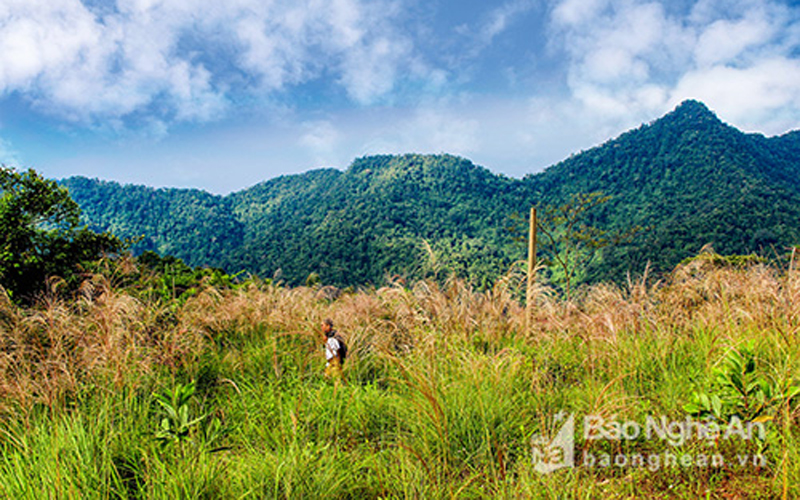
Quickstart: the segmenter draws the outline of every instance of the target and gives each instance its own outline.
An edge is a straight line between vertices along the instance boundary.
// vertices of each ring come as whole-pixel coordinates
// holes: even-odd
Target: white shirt
[[[340,348],[340,342],[334,337],[330,337],[326,339],[325,348],[326,360],[330,361],[334,357],[338,356]]]

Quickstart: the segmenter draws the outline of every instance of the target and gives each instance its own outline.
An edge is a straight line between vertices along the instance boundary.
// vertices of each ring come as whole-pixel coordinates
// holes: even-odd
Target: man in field
[[[333,321],[330,319],[325,319],[322,325],[323,341],[327,363],[325,369],[325,376],[333,380],[338,383],[341,379],[342,367],[346,356],[347,348],[344,342],[333,327]]]

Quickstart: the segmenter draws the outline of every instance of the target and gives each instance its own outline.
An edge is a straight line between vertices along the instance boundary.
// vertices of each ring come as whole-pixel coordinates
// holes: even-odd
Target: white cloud
[[[699,98],[711,105],[722,115],[742,123],[751,123],[784,107],[789,107],[796,123],[800,120],[800,79],[797,74],[798,62],[797,51],[800,40],[800,24],[784,4],[773,1],[698,1],[688,10],[680,12],[663,2],[651,0],[565,0],[556,2],[551,12],[551,44],[567,56],[567,80],[571,97],[581,103],[587,114],[603,122],[630,126],[659,115],[685,98]],[[777,121],[765,128],[775,129]]]
[[[570,58],[569,65],[570,77],[573,82],[589,82],[616,86],[623,83],[630,88],[650,78],[651,68],[658,53],[676,41],[668,28],[662,6],[657,3],[632,4],[623,9],[617,4],[616,8],[593,1],[590,6],[591,17],[582,17],[574,14],[564,15],[557,8],[554,12],[554,25]]]
[[[461,63],[466,61],[471,62],[480,56],[484,50],[491,46],[499,36],[506,32],[513,23],[519,21],[523,15],[527,13],[536,6],[535,0],[508,0],[496,7],[488,9],[473,25],[463,24],[455,28],[455,32],[460,35],[465,43],[460,44],[458,50],[451,55],[452,60]]]
[[[797,116],[800,109],[800,61],[783,58],[762,61],[745,68],[736,68],[722,65],[689,72],[682,77],[673,92],[672,103],[687,97],[691,97],[701,100],[714,109],[724,113],[726,118],[747,129],[755,129],[768,134],[778,134],[797,126]],[[795,118],[787,120],[787,112]]]
[[[9,90],[30,88],[43,73],[63,71],[67,67],[83,63],[91,55],[86,53],[92,46],[98,43],[98,32],[95,28],[92,17],[77,0],[56,0],[52,2],[9,0],[0,7],[0,81],[0,89]]]
[[[268,2],[257,0],[231,0],[212,5],[200,0],[117,0],[114,8],[92,10],[78,0],[5,0],[0,7],[0,96],[19,91],[41,109],[77,121],[100,121],[152,113],[165,120],[211,121],[227,111],[231,98],[246,95],[257,98],[286,90],[289,86],[324,77],[339,83],[351,98],[362,103],[371,103],[390,93],[398,79],[410,73],[424,80],[427,70],[415,60],[410,42],[389,23],[396,13],[390,0],[279,0]]]
[[[480,150],[483,144],[481,122],[475,109],[466,109],[475,102],[467,104],[431,101],[412,109],[403,109],[387,110],[378,114],[372,113],[345,124],[349,137],[359,137],[352,145],[352,155],[387,154],[402,152],[431,153],[447,153],[468,156]]]
[[[352,49],[346,55],[341,68],[341,81],[351,97],[360,103],[367,104],[371,103],[391,90],[397,77],[397,69],[401,66],[400,59],[405,59],[411,48],[402,42],[394,42],[386,38],[378,38],[373,44]]]
[[[421,108],[417,113],[412,125],[416,144],[427,144],[427,150],[438,152],[449,152],[461,155],[468,155],[479,149],[481,144],[479,135],[480,127],[479,123],[476,119],[439,109],[429,109]]]
[[[706,66],[738,60],[736,59],[751,46],[759,46],[769,41],[772,34],[772,29],[768,22],[759,16],[755,18],[746,18],[735,21],[721,20],[715,21],[702,31],[697,42],[694,58],[699,66]]]
[[[609,4],[609,0],[564,0],[557,2],[552,12],[552,18],[556,24],[574,26],[581,25],[590,21]]]
[[[299,146],[308,152],[315,166],[329,166],[338,164],[339,160],[336,155],[341,139],[341,135],[332,122],[325,120],[319,120],[301,124],[301,129],[305,131],[298,141]]]
[[[481,41],[485,44],[491,43],[493,39],[505,31],[513,20],[517,16],[530,10],[534,5],[531,0],[513,0],[502,5],[489,13],[487,22],[481,28],[479,32]]]

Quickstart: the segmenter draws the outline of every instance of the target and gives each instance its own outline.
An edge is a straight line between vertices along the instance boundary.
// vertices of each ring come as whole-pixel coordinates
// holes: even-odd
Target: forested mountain
[[[134,250],[150,249],[179,256],[191,264],[221,266],[232,272],[244,269],[268,278],[278,274],[291,285],[301,283],[314,273],[326,284],[345,285],[380,282],[388,275],[412,276],[456,274],[470,278],[476,285],[487,285],[524,255],[524,245],[514,239],[522,225],[513,214],[526,214],[532,204],[555,206],[569,202],[574,194],[602,192],[611,198],[585,216],[595,226],[608,229],[644,228],[632,242],[605,248],[587,272],[592,279],[619,278],[629,271],[640,273],[649,260],[656,271],[669,269],[710,242],[719,253],[781,252],[800,241],[800,131],[773,138],[744,133],[723,123],[700,102],[687,101],[664,117],[548,168],[542,173],[518,179],[497,175],[467,160],[447,155],[372,156],[358,159],[345,171],[326,169],[277,178],[224,197],[193,190],[146,188],[78,178],[63,181],[84,211],[84,218],[95,230],[108,230],[122,237],[144,236]]]
[[[142,186],[127,185],[78,177],[72,177],[61,181],[82,209],[82,217],[92,230],[108,232],[135,241],[134,250],[138,253],[149,250],[165,255],[175,255],[195,265],[220,264],[220,256],[230,252],[241,244],[245,226],[234,216],[229,200],[200,190],[174,189],[158,189]]]
[[[387,274],[431,273],[444,266],[481,280],[510,265],[514,256],[504,247],[512,240],[502,233],[503,222],[511,207],[508,203],[515,190],[524,188],[518,181],[498,176],[463,159],[445,155],[437,156],[404,155],[367,157],[356,160],[347,171],[321,170],[298,176],[279,178],[230,196],[234,211],[247,228],[243,245],[230,255],[229,267],[252,269],[265,275],[280,269],[283,276],[294,283],[313,272],[319,273],[324,282],[336,284],[378,282]]]
[[[758,134],[745,134],[723,123],[700,102],[687,101],[663,118],[625,134],[601,146],[572,157],[525,181],[535,185],[543,200],[559,200],[574,192],[602,191],[614,196],[597,217],[607,224],[641,224],[649,229],[631,246],[607,250],[597,275],[620,273],[625,268],[639,269],[650,259],[659,269],[668,268],[710,243],[720,253],[743,253],[758,252],[768,255],[783,251],[786,245],[798,244],[800,229],[800,135],[796,132],[770,139]]]

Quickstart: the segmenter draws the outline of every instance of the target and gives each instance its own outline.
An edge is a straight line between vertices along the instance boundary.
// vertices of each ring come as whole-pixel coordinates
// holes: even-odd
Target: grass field
[[[569,303],[541,285],[529,326],[525,318],[523,273],[511,273],[487,292],[477,292],[462,282],[403,284],[336,295],[323,288],[285,288],[260,281],[234,289],[207,287],[188,299],[168,300],[125,284],[125,264],[87,280],[75,297],[64,298],[54,291],[32,308],[21,308],[6,300],[0,304],[0,496],[14,498],[800,498],[800,453],[797,427],[800,372],[800,272],[761,265],[727,266],[700,257],[655,284],[639,278],[625,286],[599,285],[581,290]],[[318,326],[330,316],[351,347],[343,385],[326,380]],[[569,436],[574,466],[555,469],[567,456],[549,454],[570,414],[575,426]],[[718,434],[698,435],[711,421],[721,428]],[[670,434],[650,432],[659,421]]]

